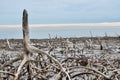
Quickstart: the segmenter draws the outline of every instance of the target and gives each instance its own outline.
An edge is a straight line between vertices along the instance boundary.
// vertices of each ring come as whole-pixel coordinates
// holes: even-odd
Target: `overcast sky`
[[[71,23],[84,23],[109,22],[120,22],[120,0],[0,0],[0,24],[21,24],[22,20],[21,22],[22,13],[23,9],[26,9],[28,11],[29,15],[29,23],[32,24],[49,24]]]

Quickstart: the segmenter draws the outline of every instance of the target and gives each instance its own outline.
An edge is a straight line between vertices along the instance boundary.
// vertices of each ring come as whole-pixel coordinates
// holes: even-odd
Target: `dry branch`
[[[7,62],[0,66],[0,70],[5,68],[5,67],[9,66],[15,62],[16,62],[22,59],[21,55],[20,57],[14,59]]]
[[[9,49],[13,49],[10,45],[8,38],[7,41],[6,39],[7,43]]]
[[[0,73],[4,73],[12,76],[16,76],[14,74],[6,71],[0,71]]]
[[[69,75],[67,71],[66,73],[66,69],[62,67],[62,64],[56,59],[47,53],[33,46],[30,46],[29,44],[28,48],[29,52],[38,53],[39,54],[43,54],[47,56],[51,59],[57,64],[58,64],[62,72],[63,72],[67,75],[69,80],[71,80],[71,79]]]

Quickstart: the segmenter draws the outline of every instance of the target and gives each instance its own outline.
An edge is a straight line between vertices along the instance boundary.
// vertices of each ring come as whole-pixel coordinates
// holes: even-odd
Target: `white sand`
[[[89,28],[87,27],[94,28],[102,28],[100,27],[105,28],[107,28],[117,26],[115,27],[120,27],[120,22],[112,22],[110,23],[87,23],[73,24],[32,24],[28,26],[31,28],[59,28],[63,27],[61,28],[66,27],[80,27],[83,28],[81,27],[85,28]],[[22,25],[0,25],[0,28],[22,28]]]

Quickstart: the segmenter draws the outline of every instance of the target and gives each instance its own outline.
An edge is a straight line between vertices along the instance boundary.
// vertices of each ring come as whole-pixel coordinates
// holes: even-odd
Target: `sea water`
[[[89,28],[85,27],[86,28],[82,27],[66,27],[62,28],[64,27],[60,28],[60,27],[58,28],[30,28],[30,38],[33,39],[40,39],[49,38],[50,35],[52,37],[50,38],[59,37],[57,38],[62,37],[66,38],[73,37],[90,37],[92,33],[92,36],[97,37],[101,36],[105,36],[106,33],[108,36],[116,36],[120,35],[120,27],[109,27],[103,28],[105,27],[100,28],[100,27],[93,28]],[[23,37],[22,29],[20,28],[0,28],[0,39],[22,39]]]

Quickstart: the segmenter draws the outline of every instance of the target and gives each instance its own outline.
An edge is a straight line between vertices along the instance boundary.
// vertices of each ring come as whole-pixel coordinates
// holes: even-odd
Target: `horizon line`
[[[102,22],[100,23],[71,23],[67,24],[69,23],[57,24],[58,23],[54,24],[29,24],[29,27],[31,27],[34,28],[32,27],[37,28],[52,28],[65,27],[109,27],[116,26],[120,26],[120,22]],[[0,23],[0,28],[21,28],[22,24],[18,24],[8,25],[10,24],[6,25],[1,25]]]

